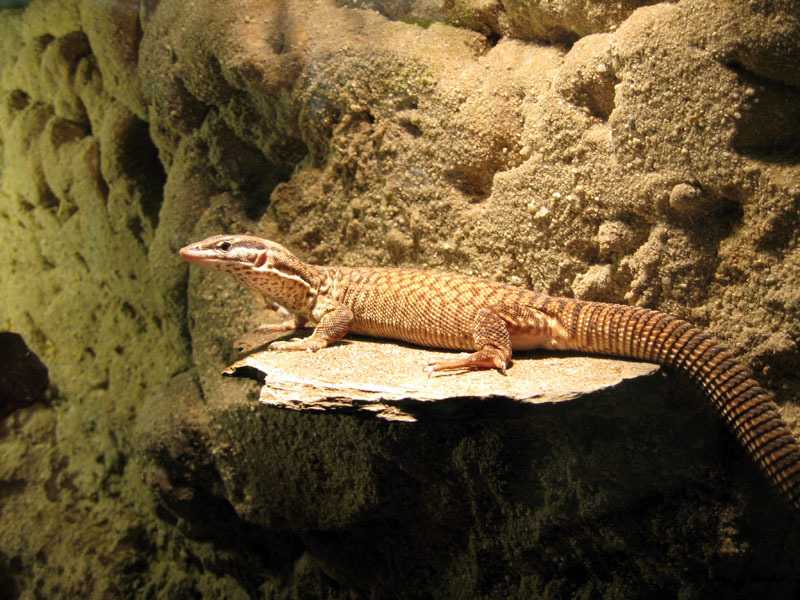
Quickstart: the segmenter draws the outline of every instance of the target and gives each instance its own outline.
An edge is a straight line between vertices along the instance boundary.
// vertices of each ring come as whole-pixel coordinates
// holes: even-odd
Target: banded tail
[[[771,394],[760,386],[747,368],[713,338],[679,318],[657,311],[621,305],[578,301],[568,301],[574,305],[560,304],[557,316],[572,334],[574,349],[593,353],[608,354],[654,362],[685,373],[702,388],[735,436],[794,507],[800,510],[800,446],[781,416]],[[547,312],[553,310],[558,299],[553,299],[542,308]]]

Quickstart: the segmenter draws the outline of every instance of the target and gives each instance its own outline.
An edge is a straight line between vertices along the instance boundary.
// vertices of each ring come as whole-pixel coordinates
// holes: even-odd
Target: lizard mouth
[[[179,252],[181,258],[185,260],[191,264],[199,265],[203,265],[203,257],[199,255],[196,248],[192,245],[188,245],[180,249]]]

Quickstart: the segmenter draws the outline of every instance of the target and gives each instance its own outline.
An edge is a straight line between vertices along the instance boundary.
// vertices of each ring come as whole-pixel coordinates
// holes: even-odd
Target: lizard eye
[[[230,242],[226,241],[222,241],[217,244],[217,249],[222,251],[223,252],[227,252],[231,249],[232,245]]]

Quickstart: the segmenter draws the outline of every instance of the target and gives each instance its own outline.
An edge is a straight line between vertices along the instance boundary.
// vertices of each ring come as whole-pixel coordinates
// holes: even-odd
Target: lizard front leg
[[[327,311],[321,317],[312,335],[304,339],[296,338],[288,341],[271,343],[269,350],[286,351],[296,351],[303,350],[314,352],[342,338],[348,331],[353,319],[353,313],[349,308],[337,302],[331,302]]]
[[[300,315],[294,315],[289,318],[279,323],[275,323],[263,324],[252,330],[246,333],[234,342],[234,348],[241,352],[247,352],[260,346],[269,341],[268,336],[271,333],[293,331],[304,327],[308,320],[304,317]]]
[[[268,333],[275,332],[292,331],[303,328],[308,321],[308,319],[300,315],[293,315],[292,317],[279,323],[263,324],[256,328],[252,333]]]

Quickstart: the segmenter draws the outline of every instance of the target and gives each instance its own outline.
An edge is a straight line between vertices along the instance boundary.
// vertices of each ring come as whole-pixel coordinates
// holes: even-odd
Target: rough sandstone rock
[[[37,0],[23,10],[0,10],[0,210],[1,329],[19,333],[48,368],[53,387],[50,404],[17,409],[2,423],[0,497],[4,517],[0,532],[0,589],[13,597],[425,597],[726,596],[790,598],[799,585],[800,531],[794,518],[699,398],[678,379],[653,375],[573,401],[521,411],[510,407],[472,419],[432,419],[411,424],[268,409],[259,404],[257,385],[219,376],[237,357],[231,342],[264,319],[261,304],[219,274],[188,269],[175,252],[188,241],[222,231],[251,231],[279,240],[311,261],[444,268],[496,278],[547,292],[651,306],[689,317],[734,348],[776,394],[785,418],[799,435],[800,252],[797,245],[800,209],[800,25],[797,2],[506,2],[228,1],[102,2]]]

